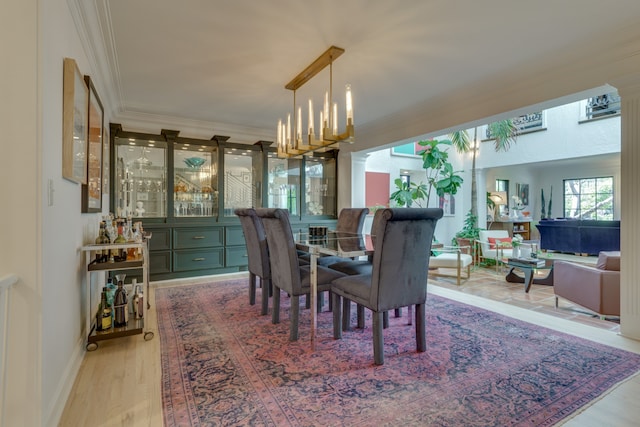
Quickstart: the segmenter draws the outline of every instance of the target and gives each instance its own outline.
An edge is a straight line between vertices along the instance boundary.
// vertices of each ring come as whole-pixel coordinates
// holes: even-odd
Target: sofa
[[[556,308],[558,304],[558,297],[564,298],[603,316],[607,315],[620,316],[620,251],[604,251],[599,253],[596,265],[592,266],[566,261],[555,261],[553,270],[554,274],[554,291],[556,298]]]
[[[581,254],[596,255],[603,251],[620,251],[620,221],[614,220],[609,221],[595,220],[582,220],[561,218],[555,219],[543,219],[536,226],[540,235],[540,249]]]

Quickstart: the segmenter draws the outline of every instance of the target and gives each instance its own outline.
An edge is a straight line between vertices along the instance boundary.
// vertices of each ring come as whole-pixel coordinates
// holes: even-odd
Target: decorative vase
[[[513,246],[512,251],[512,255],[514,258],[518,258],[520,255],[520,247],[518,246]]]

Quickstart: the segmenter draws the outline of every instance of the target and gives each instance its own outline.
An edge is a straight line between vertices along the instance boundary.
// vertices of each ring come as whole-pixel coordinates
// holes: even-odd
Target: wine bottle
[[[128,312],[127,295],[125,290],[123,286],[123,282],[119,280],[117,289],[115,293],[114,300],[115,317],[114,326],[119,327],[126,326],[128,319]]]

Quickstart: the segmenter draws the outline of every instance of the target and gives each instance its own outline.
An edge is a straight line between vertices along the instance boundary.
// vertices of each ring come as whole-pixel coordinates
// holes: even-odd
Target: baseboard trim
[[[83,360],[86,353],[85,349],[86,341],[84,337],[81,337],[75,346],[75,349],[65,369],[54,395],[55,397],[46,408],[43,425],[53,427],[58,426],[63,412],[80,369]]]

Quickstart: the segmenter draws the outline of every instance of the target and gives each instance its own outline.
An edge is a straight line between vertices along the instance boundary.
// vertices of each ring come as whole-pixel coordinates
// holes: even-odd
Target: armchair
[[[478,258],[491,259],[496,260],[496,265],[497,267],[504,258],[511,257],[513,253],[511,245],[511,239],[507,230],[481,230],[479,233],[479,238],[476,242],[479,247]]]
[[[471,266],[473,262],[472,256],[467,252],[470,252],[470,247],[466,246],[459,247],[449,246],[445,246],[433,251],[438,254],[430,256],[429,265],[429,273],[431,276],[448,277],[455,277],[457,280],[457,285],[459,286],[462,278],[466,279],[470,279]],[[448,269],[454,269],[456,273],[454,275],[444,273],[440,271],[441,268]],[[462,275],[462,270],[466,270],[466,277]]]
[[[596,266],[592,266],[564,261],[555,261],[554,266],[554,291],[556,298],[555,303],[558,307],[558,296],[598,313],[601,316],[607,315],[620,316],[620,251],[601,251]]]

